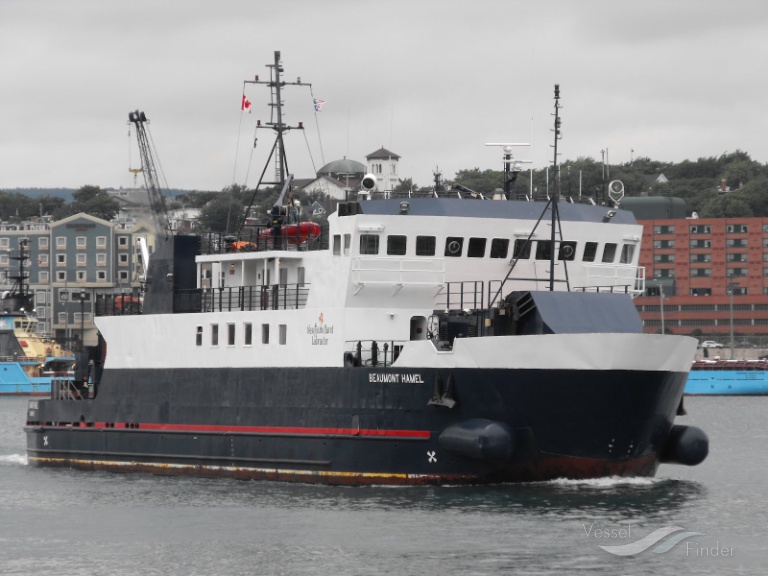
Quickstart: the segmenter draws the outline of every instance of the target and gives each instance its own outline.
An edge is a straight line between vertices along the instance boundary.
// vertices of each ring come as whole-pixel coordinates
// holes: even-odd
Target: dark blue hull
[[[305,368],[122,370],[106,371],[94,400],[31,400],[26,430],[30,465],[61,465],[88,469],[141,470],[159,473],[288,480],[346,484],[396,484],[533,481],[562,477],[580,478],[613,475],[653,475],[682,397],[686,374],[669,372],[558,370]],[[462,428],[468,422],[491,422],[509,431],[503,456],[484,449],[485,437],[471,438],[468,449],[449,440],[445,432],[450,426]]]

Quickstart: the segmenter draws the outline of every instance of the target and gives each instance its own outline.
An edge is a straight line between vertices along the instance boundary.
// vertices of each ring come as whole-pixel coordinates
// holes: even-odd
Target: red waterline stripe
[[[388,437],[430,438],[430,432],[418,430],[384,430],[341,428],[314,428],[292,427],[246,426],[167,424],[142,423],[134,427],[142,430],[165,431],[214,432],[265,434],[319,435],[379,436]],[[131,427],[118,423],[112,423],[108,426],[106,422],[95,422],[94,428],[124,429]]]

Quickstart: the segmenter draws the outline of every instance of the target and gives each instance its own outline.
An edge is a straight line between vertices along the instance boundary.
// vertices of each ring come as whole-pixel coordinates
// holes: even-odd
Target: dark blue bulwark
[[[408,214],[402,214],[403,219],[412,216],[462,217],[520,220],[537,220],[545,213],[544,219],[550,219],[550,211],[544,212],[547,203],[538,202],[478,200],[464,200],[456,198],[397,198],[358,202],[361,213],[368,215],[401,215],[401,202],[407,202],[409,206]],[[558,210],[560,221],[603,223],[609,207],[583,204],[559,203]],[[607,223],[620,224],[637,224],[636,220],[632,212],[625,210],[616,210],[614,216]]]
[[[554,292],[539,291],[530,293],[536,307],[536,312],[539,316],[543,325],[540,333],[578,334],[595,333],[642,333],[642,321],[629,295],[624,294],[577,292]]]

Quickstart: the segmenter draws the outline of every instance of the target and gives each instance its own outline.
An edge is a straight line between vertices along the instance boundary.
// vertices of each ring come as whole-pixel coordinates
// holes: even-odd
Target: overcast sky
[[[130,168],[139,166],[134,133],[129,140],[128,111],[145,110],[167,183],[171,188],[219,190],[234,183],[255,186],[274,137],[262,130],[254,153],[251,148],[256,120],[268,121],[269,88],[246,86],[253,113],[240,113],[244,79],[267,78],[274,51],[281,50],[286,80],[312,82],[312,88],[285,89],[287,122],[303,121],[307,130],[288,134],[289,167],[297,178],[310,177],[325,163],[345,156],[365,163],[365,155],[383,146],[401,156],[401,177],[412,177],[417,185],[428,185],[436,168],[449,179],[465,168],[501,169],[501,151],[485,147],[486,142],[533,142],[533,147],[516,153],[539,169],[550,163],[553,84],[561,84],[563,134],[561,159],[599,158],[605,148],[613,165],[641,156],[675,162],[743,150],[760,163],[768,161],[767,122],[768,3],[763,0],[715,1],[389,0],[383,3],[364,0],[0,0],[0,187],[132,187]],[[326,101],[322,113],[314,114],[311,95]]]

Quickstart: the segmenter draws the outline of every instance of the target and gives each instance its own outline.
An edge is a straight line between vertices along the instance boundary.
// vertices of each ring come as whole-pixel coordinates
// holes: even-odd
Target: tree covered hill
[[[637,158],[630,163],[607,165],[586,156],[560,163],[560,194],[576,198],[579,194],[597,199],[605,197],[605,188],[612,179],[623,181],[626,196],[663,195],[683,198],[700,217],[768,217],[768,166],[752,160],[746,152],[738,151],[715,157],[700,158],[696,161],[686,160],[679,163],[656,161],[646,157]],[[24,189],[0,190],[0,220],[26,219],[41,214],[51,214],[56,219],[81,211],[95,210],[94,216],[106,217],[115,207],[108,202],[106,191],[94,186],[84,186],[78,190],[66,189]],[[216,227],[226,227],[234,221],[232,214],[238,214],[255,199],[263,206],[256,212],[265,213],[277,191],[261,191],[254,196],[253,191],[239,186],[230,186],[218,192],[171,190],[170,208],[176,203],[203,209],[202,219],[216,221]],[[472,168],[457,171],[453,179],[444,180],[444,184],[457,183],[487,196],[502,187],[503,172],[496,170]],[[519,197],[529,193],[532,186],[537,197],[553,191],[558,182],[552,169],[543,169],[523,171],[512,185],[512,194]],[[399,190],[414,190],[418,188],[410,178],[400,181]],[[316,199],[301,196],[302,203]]]
[[[737,151],[716,157],[700,158],[695,161],[686,160],[679,163],[661,162],[642,157],[625,164],[605,165],[593,159],[581,157],[573,161],[567,160],[560,163],[560,190],[563,195],[574,197],[578,196],[603,197],[603,189],[611,180],[621,180],[624,184],[626,196],[663,195],[683,198],[700,217],[768,217],[768,166],[752,160],[746,152]],[[489,194],[502,186],[502,171],[474,169],[458,171],[453,181],[484,194]],[[543,195],[548,188],[552,192],[556,183],[554,172],[546,169],[532,170],[534,194]],[[531,173],[527,170],[519,175],[512,188],[513,195],[529,194],[531,186]]]

